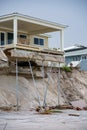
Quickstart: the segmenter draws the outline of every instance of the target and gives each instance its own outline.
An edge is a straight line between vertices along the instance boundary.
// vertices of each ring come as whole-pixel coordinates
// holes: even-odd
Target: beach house
[[[13,60],[13,59],[15,60],[17,58],[21,59],[30,58],[30,53],[34,52],[33,53],[33,59],[36,60],[36,59],[39,60],[49,61],[58,62],[64,62],[64,56],[63,58],[64,50],[64,29],[68,26],[60,24],[59,24],[52,22],[51,22],[37,18],[32,17],[25,15],[17,13],[13,13],[11,14],[0,16],[0,48],[2,48],[7,56]],[[50,33],[51,32],[59,32],[60,34],[60,43],[59,48],[61,49],[57,50],[49,49],[48,42],[49,37],[48,33]],[[41,59],[38,57],[35,58],[37,52],[39,56],[43,55],[44,58]],[[18,56],[19,53],[21,56]],[[20,54],[24,53],[23,55]],[[47,57],[49,56],[50,58]]]

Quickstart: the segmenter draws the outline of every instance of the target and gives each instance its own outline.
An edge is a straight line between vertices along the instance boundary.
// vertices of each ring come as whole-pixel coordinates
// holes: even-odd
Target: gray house
[[[65,53],[65,59],[66,65],[68,65],[69,67],[70,63],[72,63],[73,67],[77,67],[76,66],[80,67],[80,70],[87,70],[87,47],[80,45],[75,45],[71,47],[69,47],[64,49]]]

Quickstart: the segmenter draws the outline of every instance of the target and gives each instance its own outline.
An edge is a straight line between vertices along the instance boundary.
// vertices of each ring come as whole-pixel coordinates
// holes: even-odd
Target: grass
[[[53,113],[63,113],[63,112],[57,109],[49,110]]]
[[[62,69],[63,70],[66,72],[71,72],[71,68],[67,66],[63,66]]]

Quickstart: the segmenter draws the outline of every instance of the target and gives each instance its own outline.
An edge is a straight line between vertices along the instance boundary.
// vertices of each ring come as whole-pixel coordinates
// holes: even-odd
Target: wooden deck
[[[45,53],[59,55],[63,55],[65,53],[61,51],[60,51],[47,48],[42,48],[35,46],[27,45],[23,44],[25,45],[21,44],[17,43],[19,44],[16,44],[14,47],[14,44],[6,45],[3,47],[1,47],[5,49],[3,50],[15,49],[13,48],[18,49],[25,50],[29,51],[27,50],[31,51],[35,51]]]

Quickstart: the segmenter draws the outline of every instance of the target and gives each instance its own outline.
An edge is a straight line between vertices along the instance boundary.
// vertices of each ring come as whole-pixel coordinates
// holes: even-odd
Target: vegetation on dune
[[[71,72],[71,67],[66,66],[62,66],[62,70],[64,70],[66,72]]]

